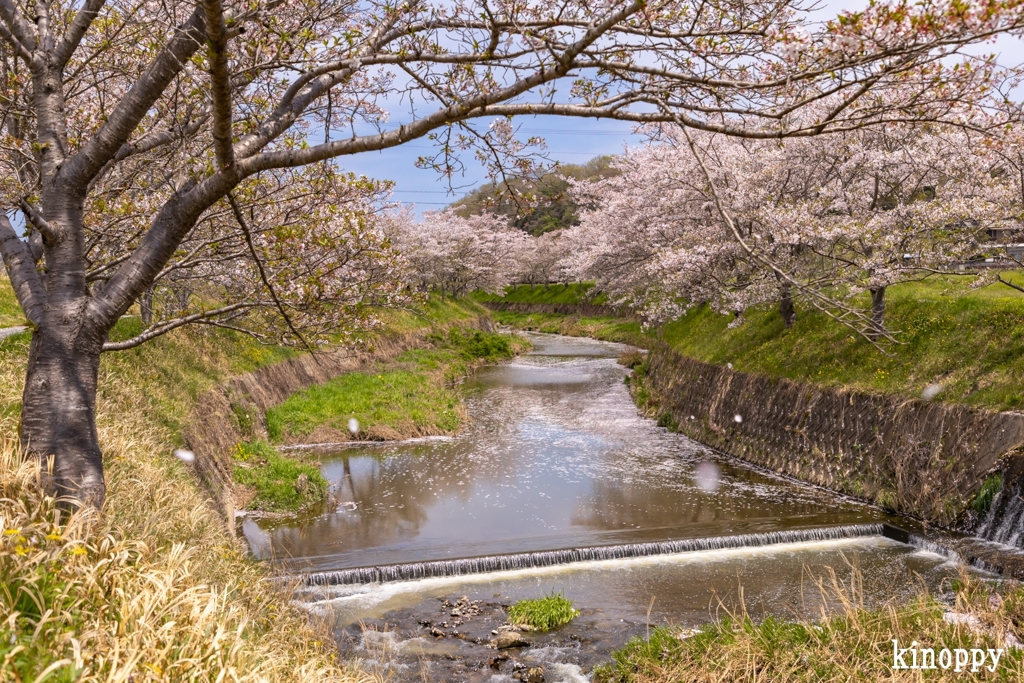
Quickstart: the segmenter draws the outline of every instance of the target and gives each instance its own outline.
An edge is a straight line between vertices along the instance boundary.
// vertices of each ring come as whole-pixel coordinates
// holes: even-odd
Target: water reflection
[[[535,351],[510,364],[481,369],[468,386],[467,406],[473,422],[463,434],[451,440],[352,448],[324,458],[322,470],[339,495],[339,508],[311,518],[281,522],[245,520],[242,527],[257,557],[276,559],[291,569],[327,569],[594,545],[724,535],[879,520],[884,516],[865,506],[717,458],[701,446],[638,416],[623,381],[627,371],[613,361],[623,347],[591,340],[534,335]],[[695,481],[699,464],[714,460],[720,471],[716,491],[703,490]]]

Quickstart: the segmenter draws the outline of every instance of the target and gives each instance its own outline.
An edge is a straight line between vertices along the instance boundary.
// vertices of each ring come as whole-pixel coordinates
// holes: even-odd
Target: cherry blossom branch
[[[187,21],[176,29],[167,44],[157,55],[120,101],[100,128],[76,154],[65,161],[61,170],[63,177],[84,188],[127,141],[155,102],[163,96],[166,88],[206,40],[205,15],[198,5]],[[0,7],[3,3],[11,0],[0,0]]]
[[[773,272],[781,279],[808,296],[813,305],[830,317],[848,327],[874,346],[881,352],[890,355],[877,341],[881,337],[893,343],[898,343],[886,329],[878,329],[869,316],[864,315],[860,310],[852,308],[825,295],[815,288],[809,288],[750,245],[737,228],[730,214],[726,209],[701,154],[687,129],[683,127],[682,132],[704,178],[718,213],[736,241],[751,257]],[[838,315],[833,312],[840,311]]]

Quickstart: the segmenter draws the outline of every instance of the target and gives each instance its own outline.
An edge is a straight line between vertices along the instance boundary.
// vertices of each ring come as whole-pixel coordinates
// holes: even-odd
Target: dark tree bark
[[[787,329],[795,323],[796,317],[796,312],[794,302],[792,296],[792,286],[790,282],[782,277],[780,273],[776,272],[775,276],[779,284],[779,294],[780,292],[779,306],[780,314]]]
[[[870,288],[871,300],[871,327],[868,334],[870,339],[876,340],[885,334],[884,320],[885,310],[885,296],[886,286]]]
[[[792,327],[796,320],[796,312],[791,290],[791,287],[788,282],[780,286],[780,293],[779,308],[782,319],[786,328]]]
[[[152,323],[153,317],[153,308],[154,286],[150,285],[139,299],[141,321],[147,327]]]
[[[76,336],[69,325],[47,326],[33,335],[28,362],[21,420],[21,442],[25,452],[40,458],[53,458],[52,490],[88,505],[100,506],[105,496],[102,457],[95,422],[95,402],[101,343],[93,334]]]

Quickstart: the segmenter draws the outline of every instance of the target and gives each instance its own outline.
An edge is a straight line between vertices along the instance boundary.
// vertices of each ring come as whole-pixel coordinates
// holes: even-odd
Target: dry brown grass
[[[104,388],[100,399],[99,426],[107,470],[108,498],[102,515],[68,512],[40,490],[40,464],[22,462],[15,441],[18,397],[24,370],[24,343],[5,342],[0,347],[0,681],[331,681],[348,682],[370,678],[335,659],[332,642],[266,580],[265,568],[247,559],[207,500],[191,472],[170,455],[177,439],[172,421],[155,419],[155,407],[181,393],[180,400],[186,403],[197,387],[154,386],[154,364],[174,361],[174,353],[195,355],[201,347],[184,334],[161,348],[170,355],[142,357],[147,363],[114,357],[104,362]],[[224,358],[209,360],[224,373],[232,368]],[[217,380],[213,374],[196,382],[206,384]]]
[[[859,572],[845,584],[833,578],[816,586],[829,605],[816,620],[753,619],[741,609],[699,629],[659,628],[616,653],[614,664],[597,671],[594,680],[598,683],[728,683],[783,682],[832,683],[855,681],[1024,681],[1024,652],[1012,647],[1024,624],[1024,591],[1018,586],[993,584],[965,575],[955,584],[956,602],[946,606],[922,590],[916,599],[869,608],[862,601]],[[914,670],[893,668],[893,638],[905,649],[915,642],[922,648],[1004,649],[995,671]],[[943,617],[952,613],[959,619]]]

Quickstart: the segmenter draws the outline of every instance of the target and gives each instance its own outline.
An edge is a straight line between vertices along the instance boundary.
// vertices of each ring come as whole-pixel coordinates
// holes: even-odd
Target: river
[[[614,361],[625,347],[594,340],[532,334],[533,350],[508,364],[481,368],[465,386],[471,425],[455,438],[352,447],[323,455],[322,470],[335,489],[337,506],[297,520],[244,519],[241,526],[254,554],[294,574],[502,554],[783,532],[899,520],[857,501],[764,472],[717,454],[639,415],[623,380],[629,372]],[[826,601],[817,584],[837,582],[872,604],[905,596],[922,584],[937,592],[957,570],[946,559],[876,535],[864,537],[604,560],[480,575],[436,577],[413,581],[323,587],[299,593],[309,608],[334,620],[343,650],[386,663],[400,680],[507,680],[517,667],[544,664],[548,681],[578,681],[612,650],[657,624],[697,625],[726,609],[789,617],[815,614]],[[501,621],[503,604],[562,591],[583,613],[568,629],[533,638],[535,645],[495,664],[495,651],[481,644]],[[473,609],[453,605],[464,595]]]

